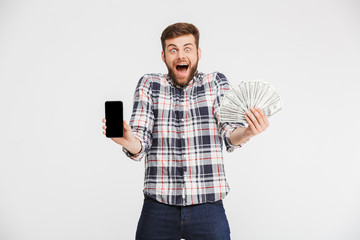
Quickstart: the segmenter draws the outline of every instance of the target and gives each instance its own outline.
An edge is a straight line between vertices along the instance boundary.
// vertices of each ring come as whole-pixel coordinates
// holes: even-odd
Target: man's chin
[[[191,79],[189,74],[186,76],[181,76],[181,77],[176,74],[172,71],[169,71],[169,74],[171,78],[174,82],[177,85],[181,87],[183,87],[187,85]]]
[[[169,74],[171,78],[175,83],[177,85],[181,87],[183,87],[187,86],[189,82],[193,79],[194,75],[195,75],[196,69],[192,69],[186,76],[179,76],[172,71],[169,71]]]

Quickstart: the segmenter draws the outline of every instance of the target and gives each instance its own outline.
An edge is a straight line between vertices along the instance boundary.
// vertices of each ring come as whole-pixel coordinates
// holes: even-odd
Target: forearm
[[[142,146],[140,140],[134,137],[134,140],[130,142],[125,146],[123,147],[127,149],[126,150],[130,152],[131,154],[136,155],[142,150]]]
[[[244,143],[250,140],[251,136],[252,137],[248,130],[247,130],[248,128],[241,127],[237,127],[230,135],[230,143],[234,145],[239,145]]]

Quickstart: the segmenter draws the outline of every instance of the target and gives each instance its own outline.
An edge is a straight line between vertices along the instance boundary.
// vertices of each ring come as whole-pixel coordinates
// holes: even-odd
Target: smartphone
[[[106,137],[110,138],[113,137],[123,137],[123,105],[122,101],[106,101],[105,104],[106,132]]]

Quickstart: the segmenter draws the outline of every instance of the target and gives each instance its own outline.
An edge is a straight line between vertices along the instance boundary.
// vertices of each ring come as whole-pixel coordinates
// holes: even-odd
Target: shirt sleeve
[[[135,137],[140,141],[142,147],[140,152],[136,155],[132,154],[125,148],[122,149],[128,157],[136,161],[140,161],[146,154],[150,149],[152,141],[152,130],[154,121],[153,106],[152,94],[151,87],[151,78],[146,75],[144,75],[139,81],[135,91],[134,98],[132,115],[129,124]]]
[[[220,121],[219,110],[221,101],[224,96],[226,92],[230,90],[230,85],[226,77],[221,73],[214,73],[216,74],[214,82],[214,87],[216,90],[216,97],[214,101],[214,114],[218,124],[220,134],[224,141],[226,148],[227,151],[230,152],[234,151],[235,149],[239,148],[244,144],[236,145],[231,144],[230,139],[230,135],[236,128],[240,127],[244,127],[246,126],[242,123],[238,122],[222,122]]]

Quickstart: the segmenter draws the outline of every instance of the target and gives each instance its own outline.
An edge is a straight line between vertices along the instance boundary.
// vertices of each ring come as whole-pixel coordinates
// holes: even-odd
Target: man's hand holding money
[[[257,135],[266,130],[269,125],[268,119],[264,113],[260,108],[256,107],[252,108],[251,106],[250,111],[252,112],[246,111],[246,113],[245,118],[248,124],[248,127],[244,128],[238,128],[233,131],[230,136],[230,142],[234,145],[239,145],[244,143],[250,140],[253,136]]]

